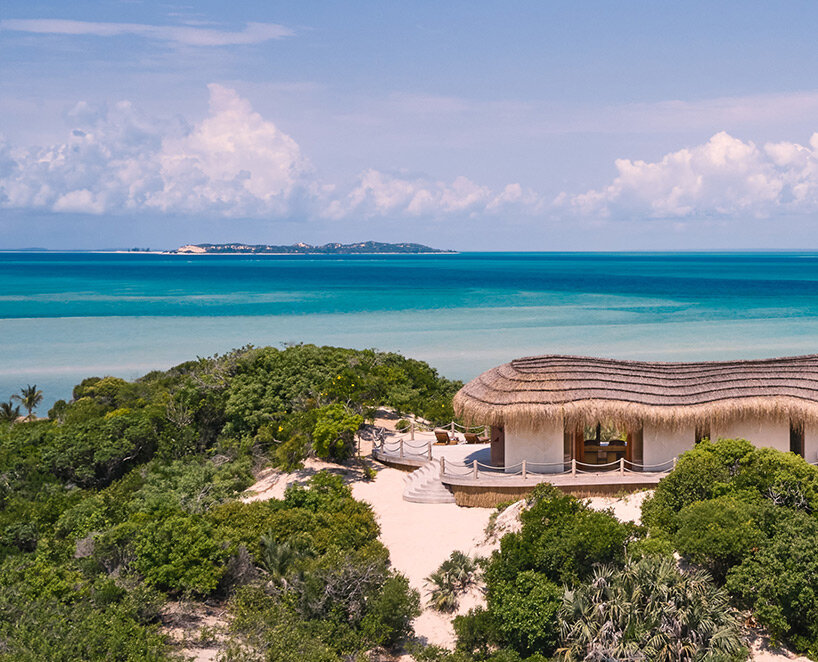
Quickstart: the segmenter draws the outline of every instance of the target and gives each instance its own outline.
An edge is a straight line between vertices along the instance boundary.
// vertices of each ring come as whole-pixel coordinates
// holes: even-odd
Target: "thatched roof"
[[[625,361],[584,357],[550,355],[518,359],[487,371],[465,385],[454,397],[455,412],[470,421],[497,425],[510,424],[531,427],[546,421],[562,421],[568,424],[611,422],[628,425],[650,422],[675,426],[703,425],[756,416],[781,420],[789,418],[799,422],[818,422],[818,355],[727,362],[672,363]]]

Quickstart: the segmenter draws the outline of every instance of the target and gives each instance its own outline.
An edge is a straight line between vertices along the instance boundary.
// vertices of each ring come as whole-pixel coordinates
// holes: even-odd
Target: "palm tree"
[[[440,566],[437,570],[426,578],[426,582],[431,586],[429,603],[431,607],[439,611],[448,612],[454,611],[458,606],[458,594],[464,592],[476,581],[477,569],[477,563],[461,551],[456,550]]]
[[[9,401],[0,403],[0,422],[13,423],[19,418],[20,412],[19,406],[15,406],[11,400]]]
[[[429,598],[429,604],[433,609],[443,612],[451,612],[458,608],[458,592],[451,575],[438,569],[426,578],[427,583],[431,586]]]
[[[43,398],[42,391],[37,389],[36,385],[27,385],[27,387],[21,389],[21,395],[14,394],[12,398],[20,402],[27,411],[28,413],[25,420],[30,421],[33,417],[33,410],[42,402]]]
[[[286,577],[297,561],[313,555],[313,551],[307,541],[295,538],[278,543],[271,532],[262,536],[260,540],[261,546],[261,555],[260,564],[268,573],[273,584],[287,588],[288,583]]]
[[[650,557],[635,561],[629,561],[624,568],[598,567],[590,582],[573,590],[566,590],[559,618],[565,646],[559,652],[565,662],[619,660],[669,662],[684,662],[747,659],[737,613],[729,605],[729,595],[716,585],[705,571],[681,571],[674,559]]]

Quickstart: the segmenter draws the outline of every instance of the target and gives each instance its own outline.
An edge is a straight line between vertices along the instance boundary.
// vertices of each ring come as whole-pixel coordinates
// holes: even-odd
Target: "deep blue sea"
[[[615,253],[473,253],[415,256],[203,256],[79,253],[6,253],[0,254],[0,400],[27,384],[37,384],[45,393],[43,412],[55,399],[69,397],[72,386],[85,376],[111,374],[131,379],[150,370],[241,346],[309,342],[396,351],[427,361],[448,377],[467,379],[496,364],[527,354],[565,353],[663,360],[682,360],[759,357],[818,352],[818,253]]]

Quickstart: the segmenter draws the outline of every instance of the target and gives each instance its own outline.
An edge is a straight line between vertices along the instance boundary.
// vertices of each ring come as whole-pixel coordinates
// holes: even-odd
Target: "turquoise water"
[[[151,370],[250,343],[257,345],[308,342],[397,351],[429,362],[447,376],[467,379],[492,366],[519,356],[555,352],[663,360],[742,358],[818,352],[818,253],[730,254],[643,254],[473,253],[420,256],[179,256],[120,254],[0,253],[0,400],[30,382],[45,391],[45,405],[70,395],[71,387],[85,376],[109,374],[132,378]]]

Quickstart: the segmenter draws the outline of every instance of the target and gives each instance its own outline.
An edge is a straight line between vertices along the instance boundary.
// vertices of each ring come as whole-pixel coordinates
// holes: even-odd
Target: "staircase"
[[[438,460],[432,460],[408,475],[405,479],[405,485],[403,499],[410,502],[432,504],[455,503],[454,495],[449,490],[440,480],[440,465]]]

